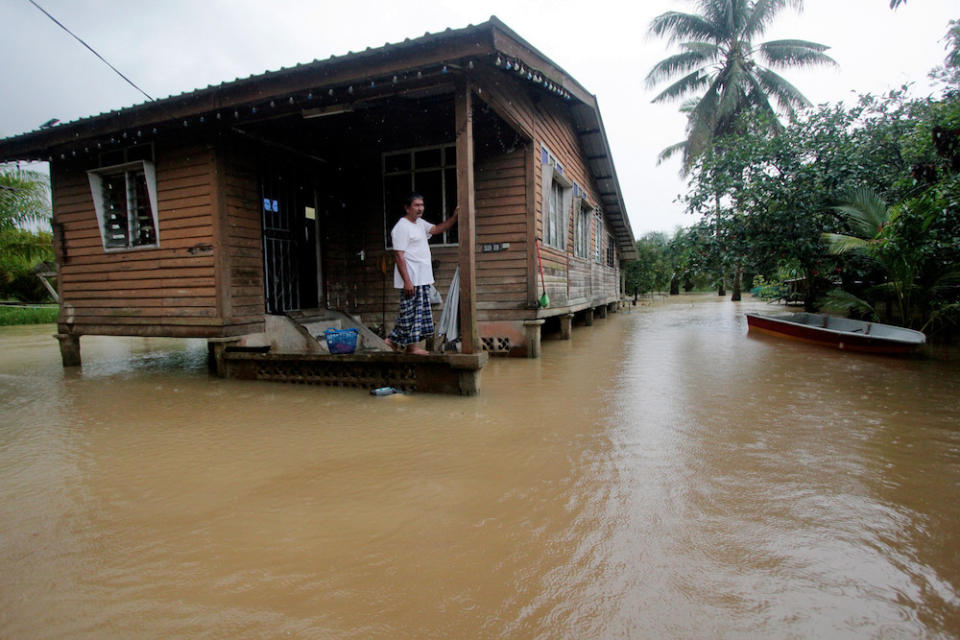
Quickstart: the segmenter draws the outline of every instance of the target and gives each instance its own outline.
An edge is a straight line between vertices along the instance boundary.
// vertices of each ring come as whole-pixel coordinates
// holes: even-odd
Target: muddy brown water
[[[942,348],[921,359],[895,359],[847,353],[748,333],[742,313],[765,306],[700,296],[622,312],[575,329],[572,341],[546,340],[541,360],[495,360],[484,370],[482,393],[476,398],[412,395],[377,398],[358,390],[219,380],[207,376],[203,341],[83,338],[83,369],[63,371],[51,326],[0,330],[0,638],[769,638],[958,637],[960,627],[960,357]]]

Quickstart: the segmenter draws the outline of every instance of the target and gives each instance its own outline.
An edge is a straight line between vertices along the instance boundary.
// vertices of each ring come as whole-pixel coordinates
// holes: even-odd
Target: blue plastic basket
[[[354,328],[341,330],[330,328],[324,331],[324,335],[330,354],[350,354],[355,352],[357,345],[359,331]]]

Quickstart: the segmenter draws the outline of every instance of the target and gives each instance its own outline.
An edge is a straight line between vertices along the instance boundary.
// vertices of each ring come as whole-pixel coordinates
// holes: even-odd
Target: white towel
[[[438,336],[444,336],[444,342],[454,342],[459,336],[458,328],[459,310],[459,294],[460,290],[459,275],[459,267],[457,267],[449,288],[442,310],[440,319],[437,325],[437,332]]]

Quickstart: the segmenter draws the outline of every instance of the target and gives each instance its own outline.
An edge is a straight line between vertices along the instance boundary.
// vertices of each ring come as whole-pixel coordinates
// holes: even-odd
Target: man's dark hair
[[[418,199],[423,200],[423,196],[416,192],[411,192],[404,200],[404,208],[411,206],[414,200]]]

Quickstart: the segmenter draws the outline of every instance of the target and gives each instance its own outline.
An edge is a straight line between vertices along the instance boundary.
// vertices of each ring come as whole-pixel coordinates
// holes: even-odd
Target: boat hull
[[[846,350],[870,353],[901,355],[914,353],[925,344],[925,336],[920,332],[894,326],[833,317],[818,314],[800,313],[786,316],[767,316],[756,314],[746,314],[749,329]]]

